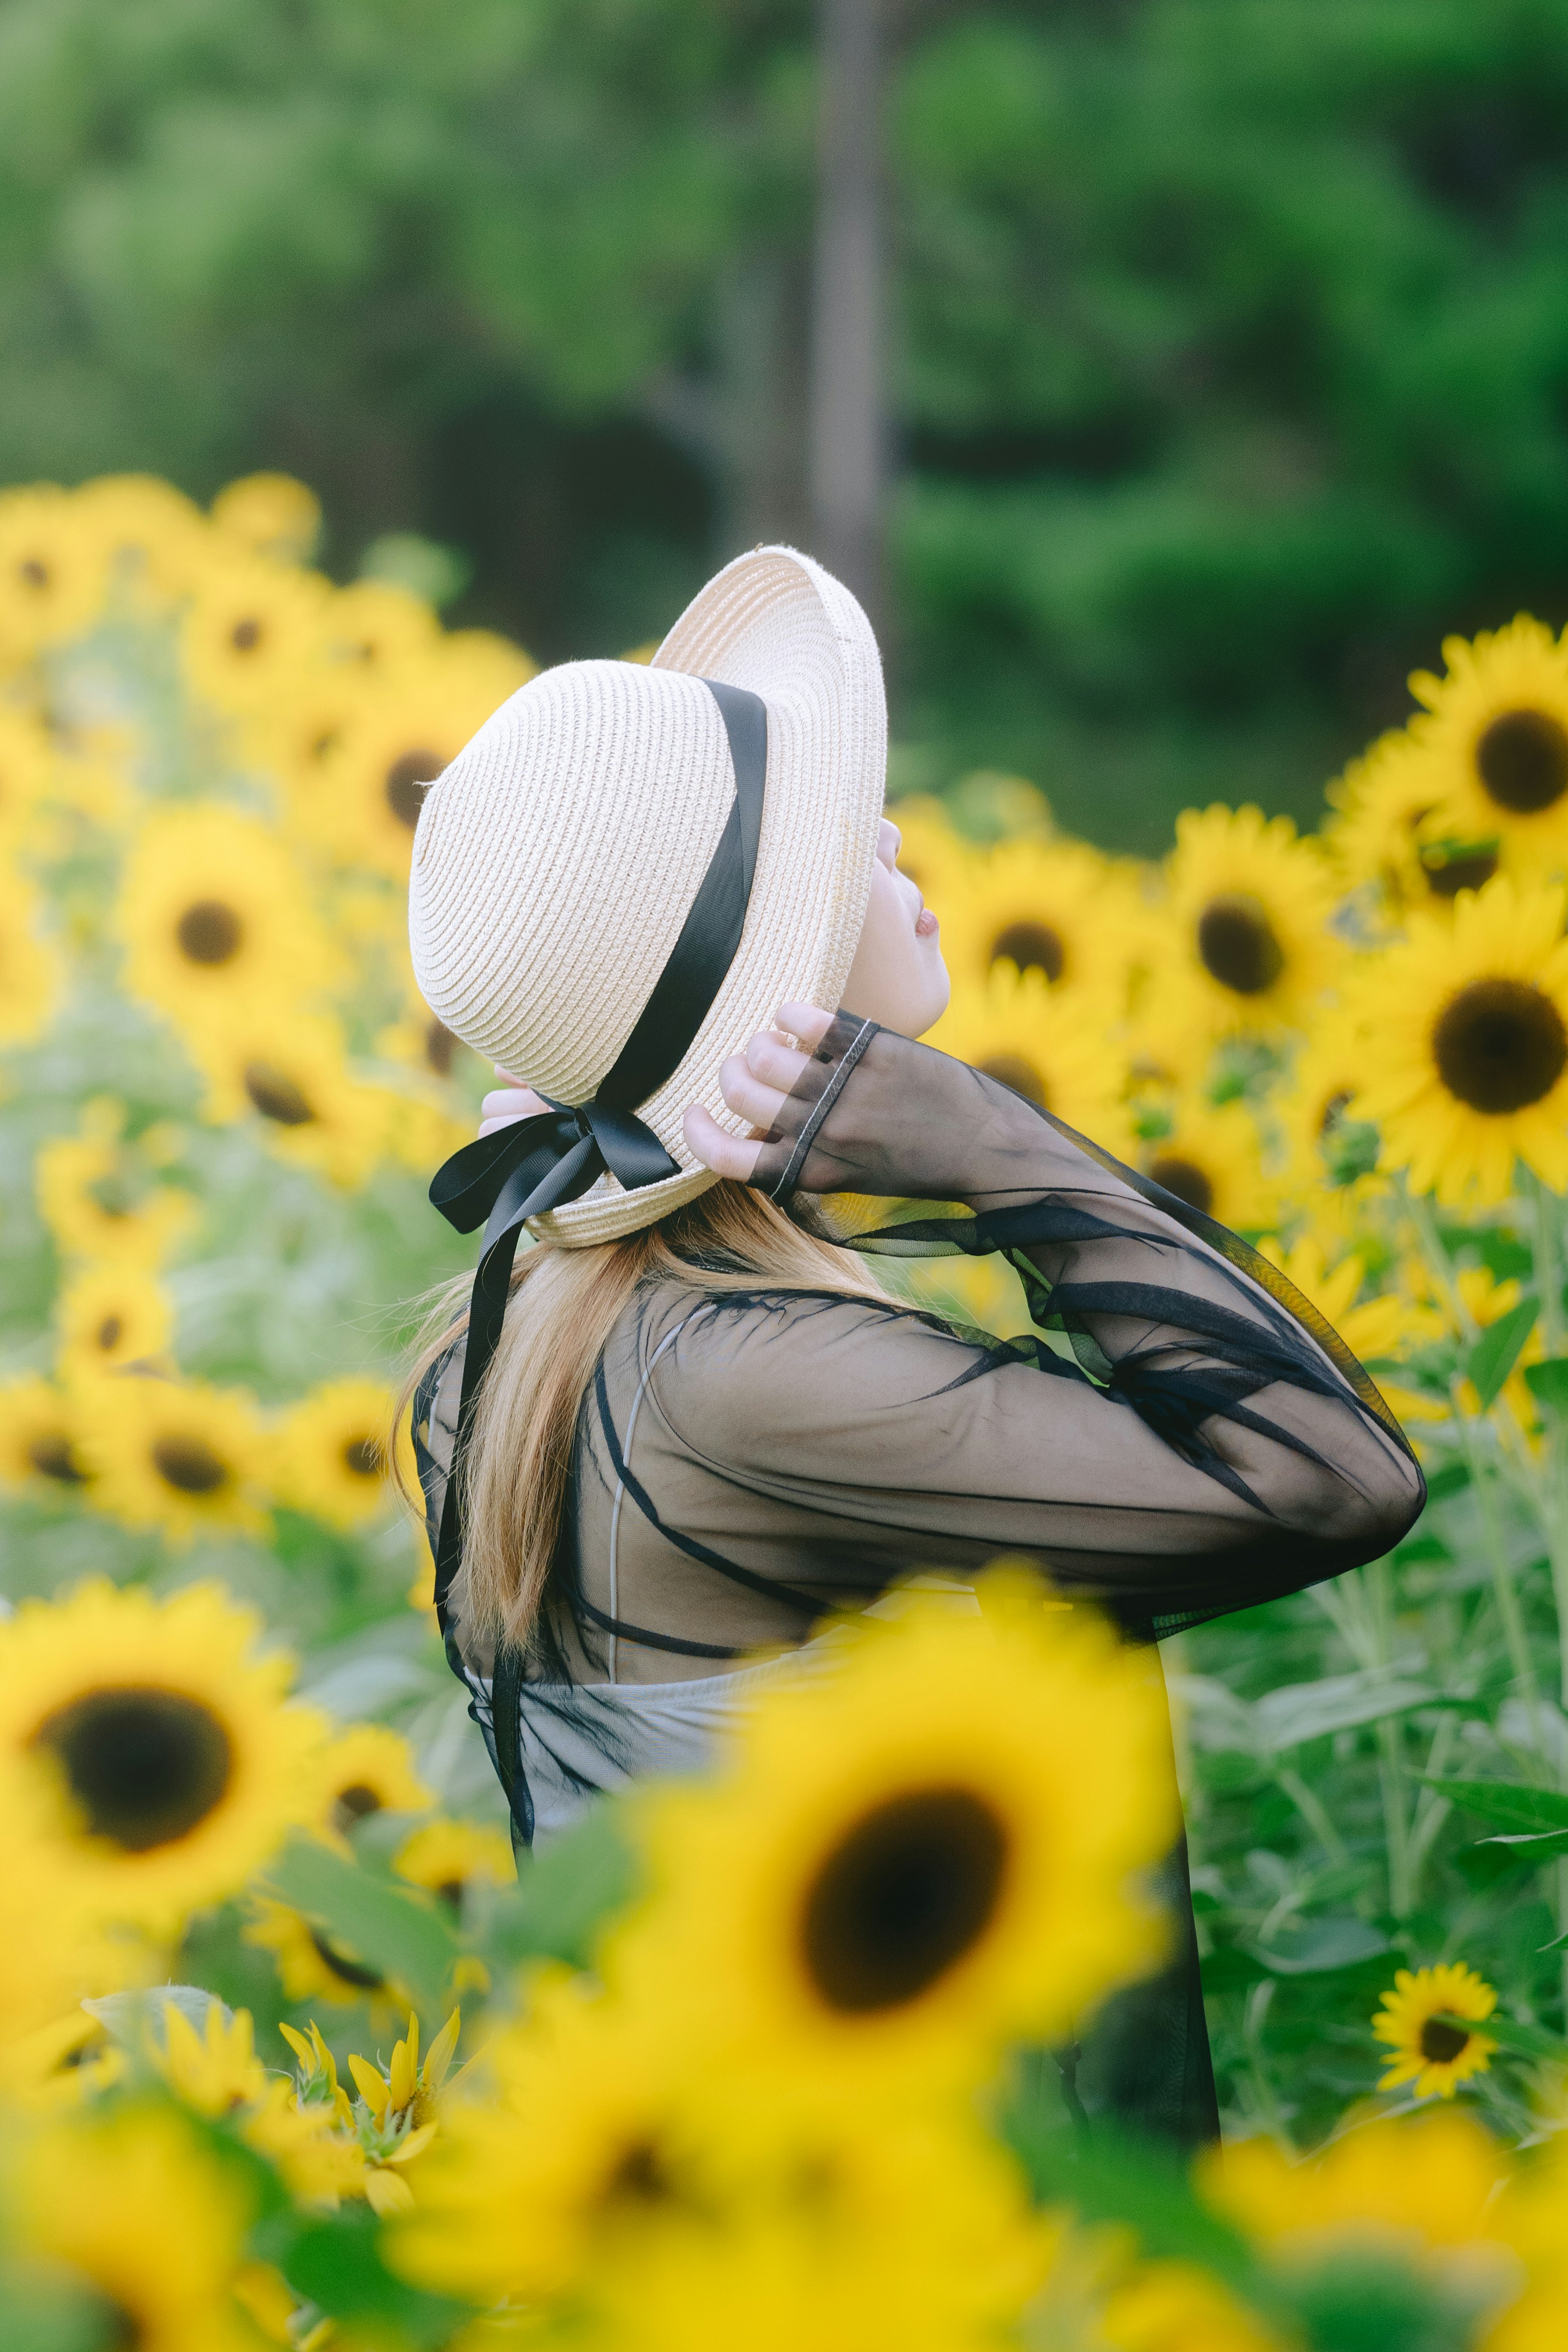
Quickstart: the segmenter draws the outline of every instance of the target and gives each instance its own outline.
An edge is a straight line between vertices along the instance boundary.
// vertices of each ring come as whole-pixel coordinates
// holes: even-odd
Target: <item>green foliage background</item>
[[[1568,0],[1035,0],[1015,6],[910,0],[890,12],[887,140],[893,281],[895,715],[907,784],[997,764],[1037,775],[1068,824],[1111,845],[1158,848],[1177,806],[1217,796],[1311,814],[1323,775],[1404,706],[1403,677],[1448,630],[1495,625],[1523,606],[1562,620],[1568,513]],[[201,494],[251,466],[284,464],[323,492],[342,573],[378,533],[412,528],[464,549],[474,571],[460,616],[500,624],[542,658],[619,650],[658,631],[712,563],[768,529],[798,537],[816,12],[795,0],[0,0],[0,479],[148,467]]]

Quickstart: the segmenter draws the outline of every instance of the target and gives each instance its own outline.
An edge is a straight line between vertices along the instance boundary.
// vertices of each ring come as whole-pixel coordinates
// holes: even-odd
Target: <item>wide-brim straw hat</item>
[[[668,961],[728,819],[737,791],[726,724],[705,679],[748,689],[767,706],[766,782],[753,880],[739,949],[691,1044],[668,1082],[637,1108],[681,1172],[633,1191],[605,1175],[586,1194],[531,1221],[536,1236],[580,1246],[609,1241],[658,1221],[717,1181],[685,1146],[681,1116],[697,1100],[732,1133],[747,1131],[719,1093],[719,1067],[788,1000],[837,1008],[864,921],[885,786],[887,713],[876,637],[855,596],[806,555],[768,545],[736,559],[701,590],[646,666],[612,660],[569,663],[539,674],[500,708],[429,790],[419,820],[409,887],[410,937],[416,981],[430,1009],[467,1045],[558,1102],[586,1104],[612,1067]]]

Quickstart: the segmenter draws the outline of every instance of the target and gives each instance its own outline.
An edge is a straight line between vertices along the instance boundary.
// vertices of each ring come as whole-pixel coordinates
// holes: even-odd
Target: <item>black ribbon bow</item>
[[[516,1251],[526,1222],[582,1195],[606,1171],[631,1192],[680,1174],[680,1168],[634,1109],[664,1085],[687,1053],[739,948],[754,872],[766,772],[767,709],[759,697],[737,688],[704,680],[718,703],[729,740],[737,790],[726,825],[669,958],[621,1052],[590,1102],[576,1107],[552,1102],[550,1109],[495,1131],[458,1151],[437,1171],[428,1194],[433,1204],[459,1233],[485,1228],[471,1299],[460,1399],[435,1565],[435,1600],[444,1628],[449,1588],[463,1554],[461,1455],[468,1438],[479,1390],[501,1337]]]

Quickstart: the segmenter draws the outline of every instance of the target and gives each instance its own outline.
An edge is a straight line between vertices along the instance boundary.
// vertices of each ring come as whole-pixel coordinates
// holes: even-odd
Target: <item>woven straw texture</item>
[[[615,1061],[672,949],[721,835],[735,790],[724,723],[702,677],[749,688],[768,705],[767,783],[754,880],[741,948],[688,1055],[639,1113],[684,1171],[662,1183],[627,1193],[607,1177],[580,1200],[533,1222],[537,1234],[580,1246],[611,1239],[658,1220],[716,1181],[688,1152],[680,1125],[686,1105],[699,1099],[732,1132],[742,1129],[719,1095],[718,1069],[789,998],[837,1007],[864,919],[885,781],[887,717],[873,632],[852,594],[807,557],[772,546],[738,558],[700,593],[647,667],[600,661],[564,665],[536,677],[496,712],[428,792],[420,819],[410,885],[410,938],[420,992],[445,1025],[484,1055],[561,1101],[586,1102]]]

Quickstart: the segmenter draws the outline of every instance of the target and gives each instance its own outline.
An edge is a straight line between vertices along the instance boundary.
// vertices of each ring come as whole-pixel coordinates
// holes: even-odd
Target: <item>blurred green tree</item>
[[[1568,608],[1568,0],[888,0],[897,710],[905,782],[942,782],[966,765],[1017,766],[1040,776],[1066,820],[1113,843],[1155,846],[1182,801],[1223,795],[1310,812],[1323,774],[1404,705],[1403,676],[1448,629]],[[804,536],[815,11],[799,0],[0,0],[0,477],[153,466],[200,493],[245,466],[286,464],[323,488],[342,570],[377,532],[413,529],[462,543],[477,567],[464,614],[512,627],[542,656],[611,650],[657,631],[710,562],[767,532]]]

